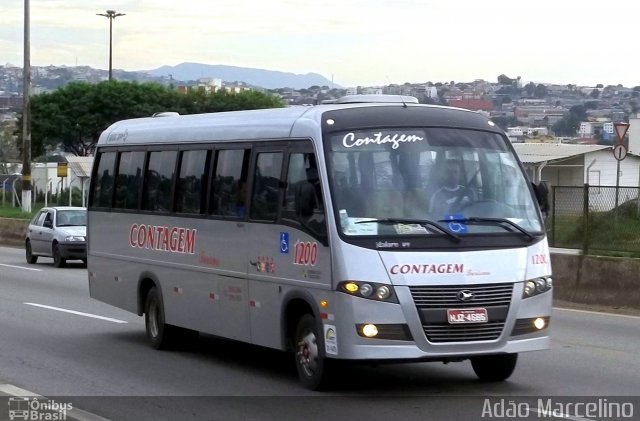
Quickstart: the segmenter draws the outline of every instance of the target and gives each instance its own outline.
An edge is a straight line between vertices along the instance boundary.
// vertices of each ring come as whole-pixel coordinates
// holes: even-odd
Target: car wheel
[[[27,241],[25,246],[26,250],[26,259],[29,264],[34,264],[38,261],[38,256],[33,255],[32,251],[32,247],[30,241]]]
[[[58,244],[54,244],[53,247],[53,253],[54,267],[59,268],[60,268],[64,267],[66,263],[66,259],[65,259],[61,257],[59,248]]]

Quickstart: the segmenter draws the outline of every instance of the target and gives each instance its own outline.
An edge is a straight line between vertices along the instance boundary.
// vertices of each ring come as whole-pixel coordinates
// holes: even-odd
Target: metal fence
[[[585,254],[600,251],[612,251],[619,252],[640,253],[640,201],[638,197],[640,191],[639,187],[627,187],[593,186],[585,185],[577,187],[553,186],[551,193],[551,209],[546,223],[550,245],[554,247],[582,249]]]

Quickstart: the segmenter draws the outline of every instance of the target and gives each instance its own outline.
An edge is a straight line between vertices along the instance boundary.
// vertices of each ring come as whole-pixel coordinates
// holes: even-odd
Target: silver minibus
[[[202,333],[292,352],[301,384],[314,390],[327,386],[338,362],[470,361],[476,376],[485,381],[502,381],[512,374],[520,352],[548,349],[552,293],[551,265],[541,206],[547,203],[543,188],[530,182],[505,133],[484,115],[467,110],[420,104],[413,97],[385,96],[348,96],[331,103],[312,106],[193,115],[164,114],[114,123],[100,136],[92,175],[88,211],[88,272],[91,297],[145,317],[146,333],[153,348],[169,348]]]

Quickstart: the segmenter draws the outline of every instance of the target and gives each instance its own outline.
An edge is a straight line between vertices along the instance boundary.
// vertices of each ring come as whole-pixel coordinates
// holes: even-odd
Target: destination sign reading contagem
[[[383,134],[383,132],[379,132],[366,135],[358,135],[358,138],[354,132],[348,132],[343,138],[342,142],[344,147],[349,148],[364,146],[371,144],[382,145],[388,143],[392,143],[392,149],[397,149],[401,143],[409,142],[411,143],[424,140],[425,138],[414,134],[400,133],[393,133]]]
[[[188,228],[147,225],[133,223],[130,228],[129,241],[130,246],[134,248],[139,248],[176,253],[183,253],[194,254],[195,250],[197,230]]]

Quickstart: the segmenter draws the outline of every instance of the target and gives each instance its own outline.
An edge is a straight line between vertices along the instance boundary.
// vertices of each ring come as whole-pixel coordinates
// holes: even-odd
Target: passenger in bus
[[[244,217],[246,210],[246,199],[247,195],[246,180],[241,180],[239,183],[239,187],[237,196],[236,201],[236,216],[240,217]]]
[[[432,196],[430,200],[430,212],[432,216],[437,219],[441,219],[448,215],[459,212],[465,205],[475,200],[475,195],[473,190],[461,184],[462,176],[462,170],[460,162],[454,159],[448,159],[445,164],[445,170],[443,175],[443,184]]]

